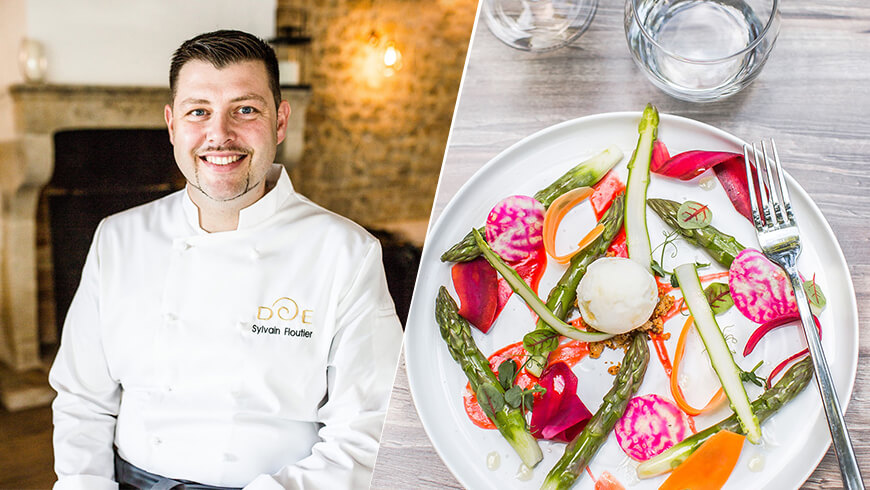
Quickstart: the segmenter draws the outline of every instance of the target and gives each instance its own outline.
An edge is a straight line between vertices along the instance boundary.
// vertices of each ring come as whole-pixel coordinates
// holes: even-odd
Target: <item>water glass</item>
[[[777,38],[780,25],[778,0],[626,0],[624,21],[627,41],[634,60],[652,82],[666,93],[678,99],[696,102],[709,102],[735,94],[756,78],[767,60]]]
[[[598,0],[482,0],[481,9],[482,16],[490,30],[496,37],[513,48],[536,52],[550,51],[565,46],[580,37],[590,24],[597,10]]]

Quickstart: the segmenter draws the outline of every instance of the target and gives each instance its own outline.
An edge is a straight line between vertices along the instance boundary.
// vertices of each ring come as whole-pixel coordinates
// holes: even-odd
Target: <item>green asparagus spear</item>
[[[570,264],[548,296],[546,306],[557,317],[562,320],[566,318],[576,299],[577,287],[587,268],[590,264],[605,254],[610,244],[621,228],[623,217],[624,196],[620,195],[614,199],[611,206],[598,222],[604,226],[602,234],[595,239],[583,250],[572,257]],[[531,355],[526,365],[526,369],[536,376],[540,376],[543,369],[546,365],[548,354],[558,346],[559,334],[544,321],[539,319],[534,330],[524,337],[524,345]]]
[[[706,429],[691,436],[656,456],[640,464],[637,468],[638,478],[650,478],[670,471],[680,464],[704,442],[721,429],[737,433],[744,433],[737,416],[735,414]],[[803,390],[809,383],[813,376],[812,360],[806,357],[791,367],[775,385],[766,391],[752,403],[752,408],[760,423],[766,420]]]
[[[595,156],[575,166],[547,187],[537,192],[534,197],[547,208],[561,195],[571,190],[579,187],[590,186],[596,183],[614,166],[623,158],[623,152],[616,146],[611,146]]]
[[[712,258],[725,267],[729,268],[736,255],[745,248],[734,237],[722,232],[711,225],[696,229],[686,229],[679,226],[677,219],[680,203],[666,199],[648,198],[647,203],[652,210],[668,225],[683,236],[690,244],[704,248]]]
[[[642,383],[649,359],[649,350],[647,344],[647,335],[642,332],[636,332],[623,358],[621,366],[611,389],[604,397],[601,405],[580,434],[566,446],[564,454],[547,475],[541,489],[566,489],[571,487],[587,465],[623,414],[629,401]]]
[[[560,196],[566,192],[575,188],[594,185],[612,168],[622,159],[623,153],[618,147],[612,146],[593,157],[578,164],[547,187],[537,192],[534,197],[547,208]],[[441,255],[441,262],[465,262],[473,260],[479,256],[480,252],[471,233],[468,233],[464,238]],[[481,235],[485,235],[484,227],[478,229]]]
[[[504,260],[493,251],[477,230],[472,230],[475,239],[485,258],[502,277],[515,293],[523,299],[526,303],[539,317],[560,334],[573,339],[589,342],[601,341],[611,338],[613,334],[580,330],[566,323],[551,312],[545,304],[514,269],[504,262]]]
[[[759,422],[753,411],[741,377],[741,371],[735,361],[702,287],[695,263],[690,262],[676,266],[674,273],[682,293],[684,301],[694,319],[694,326],[701,338],[713,368],[728,399],[732,409],[737,414],[748,440],[755,445],[761,442],[761,430]]]
[[[636,148],[628,165],[629,174],[626,185],[626,196],[624,225],[626,233],[626,242],[629,258],[638,263],[651,273],[652,251],[648,234],[645,205],[647,190],[650,180],[650,166],[654,142],[657,138],[657,132],[659,121],[659,115],[657,109],[648,103],[642,114],[638,128],[639,137]]]
[[[440,259],[443,262],[467,262],[479,257],[481,252],[476,243],[472,232],[469,232],[464,238],[455,244],[449,249],[443,253]],[[481,227],[477,229],[481,235],[485,235],[485,227]]]
[[[482,354],[475,344],[469,323],[459,315],[457,306],[445,287],[441,286],[436,301],[435,316],[440,328],[441,335],[447,344],[451,356],[460,365],[469,381],[481,407],[500,432],[528,467],[534,467],[542,458],[542,452],[537,442],[528,430],[525,418],[521,409],[512,407],[504,401],[504,389],[493,372],[486,357]]]

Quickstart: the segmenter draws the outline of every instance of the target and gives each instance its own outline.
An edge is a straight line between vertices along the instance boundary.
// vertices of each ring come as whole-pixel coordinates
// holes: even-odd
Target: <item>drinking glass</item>
[[[585,32],[595,15],[599,0],[482,0],[482,14],[490,30],[498,39],[512,47],[523,50],[539,52],[553,50],[564,46],[572,42]]]
[[[709,102],[735,94],[756,78],[767,60],[777,38],[780,25],[778,0],[626,0],[624,22],[628,45],[635,61],[653,83],[666,93],[678,99],[695,102]]]

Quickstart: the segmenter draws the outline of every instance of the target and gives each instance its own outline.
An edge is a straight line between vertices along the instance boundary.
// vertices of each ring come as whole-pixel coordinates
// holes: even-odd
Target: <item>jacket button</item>
[[[186,240],[182,239],[178,239],[173,242],[173,248],[178,251],[185,251],[192,247],[191,246]]]

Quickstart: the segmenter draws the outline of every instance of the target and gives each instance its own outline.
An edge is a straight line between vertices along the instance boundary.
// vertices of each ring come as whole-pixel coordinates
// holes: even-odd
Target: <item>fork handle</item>
[[[823,350],[818,332],[815,327],[810,308],[801,280],[796,267],[785,267],[790,278],[796,298],[797,304],[813,365],[817,384],[821,394],[822,401],[843,480],[845,489],[865,489],[853,447],[848,432],[827,361]]]

